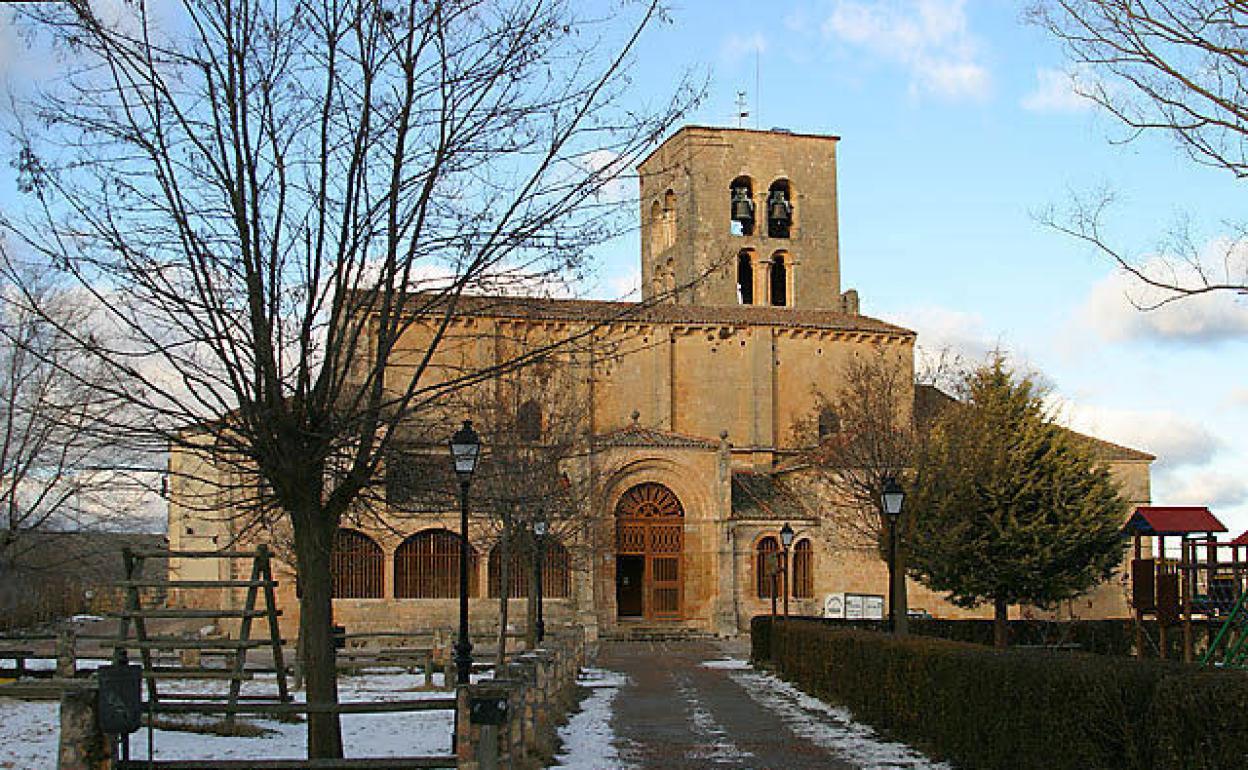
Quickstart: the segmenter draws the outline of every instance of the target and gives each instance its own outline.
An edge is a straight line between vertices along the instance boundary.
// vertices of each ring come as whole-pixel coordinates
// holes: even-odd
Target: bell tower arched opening
[[[753,253],[748,250],[743,250],[738,254],[737,263],[737,295],[739,304],[746,305],[754,304],[754,278]]]
[[[620,619],[676,620],[682,617],[683,584],[681,564],[683,547],[684,515],[683,506],[671,490],[659,483],[647,482],[631,487],[620,499],[615,508],[617,537],[616,576],[617,613]]]

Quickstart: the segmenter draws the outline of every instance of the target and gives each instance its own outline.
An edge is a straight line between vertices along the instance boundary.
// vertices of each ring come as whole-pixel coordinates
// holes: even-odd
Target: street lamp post
[[[889,609],[888,632],[895,635],[897,626],[897,597],[898,593],[897,556],[897,523],[904,501],[905,493],[895,477],[889,476],[883,479],[882,504],[889,523],[889,594],[888,603]]]
[[[459,481],[460,493],[460,516],[461,532],[459,570],[459,634],[455,649],[457,684],[465,685],[469,683],[472,663],[472,646],[469,636],[468,614],[469,560],[470,556],[468,534],[468,495],[471,479],[476,468],[480,452],[480,439],[469,420],[465,420],[462,426],[452,437],[449,443],[455,471]]]
[[[789,595],[790,591],[789,580],[789,552],[793,542],[795,534],[789,523],[786,521],[781,530],[780,535],[784,553],[783,562],[783,613],[786,620],[789,615]]]
[[[548,526],[544,518],[539,517],[533,524],[533,530],[535,538],[535,562],[534,571],[536,586],[536,640],[539,645],[543,642],[545,630],[543,600],[543,575],[545,542]]]

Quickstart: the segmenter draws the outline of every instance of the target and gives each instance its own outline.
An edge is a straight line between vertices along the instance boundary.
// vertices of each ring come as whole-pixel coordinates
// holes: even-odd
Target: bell
[[[732,189],[732,220],[740,222],[747,222],[754,220],[754,204],[750,197],[747,189],[742,187],[738,187]]]
[[[785,223],[789,223],[791,216],[791,205],[781,190],[772,190],[769,196],[768,205],[768,217],[770,221]]]

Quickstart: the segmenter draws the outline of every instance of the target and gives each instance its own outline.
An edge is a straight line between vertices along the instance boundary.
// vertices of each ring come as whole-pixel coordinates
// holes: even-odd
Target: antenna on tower
[[[750,113],[747,109],[748,104],[745,91],[738,91],[736,100],[738,128],[744,127],[745,120],[749,117]]]

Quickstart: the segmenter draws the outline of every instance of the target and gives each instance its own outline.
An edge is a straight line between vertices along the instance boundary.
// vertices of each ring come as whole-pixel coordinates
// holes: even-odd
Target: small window
[[[780,549],[778,541],[773,537],[768,536],[759,540],[756,549],[756,594],[761,599],[770,599],[772,595],[773,578],[772,574],[775,567],[775,561]]]
[[[788,272],[785,255],[778,253],[773,255],[770,270],[770,304],[779,307],[787,306],[787,288]]]
[[[519,440],[527,442],[535,442],[541,439],[543,431],[543,420],[541,408],[537,401],[531,399],[522,403],[517,411],[516,421],[517,433]]]
[[[753,269],[753,254],[748,251],[743,251],[738,254],[737,267],[737,294],[739,303],[745,305],[754,304],[753,285],[754,278]]]
[[[730,189],[730,230],[733,235],[742,236],[749,236],[754,234],[755,211],[752,183],[749,177],[739,177],[732,182]]]
[[[792,595],[796,598],[812,598],[814,594],[813,549],[811,541],[807,539],[802,539],[796,543],[793,553],[792,578],[793,584]]]
[[[840,431],[840,421],[839,417],[833,409],[829,407],[823,407],[820,411],[818,417],[818,436],[821,440],[830,436]]]
[[[770,186],[767,201],[767,211],[768,237],[777,238],[789,238],[793,215],[793,209],[789,184],[787,180],[778,180]]]
[[[665,226],[662,209],[660,204],[656,199],[651,206],[649,225],[650,232],[649,247],[651,256],[656,256],[663,251],[664,230]]]

